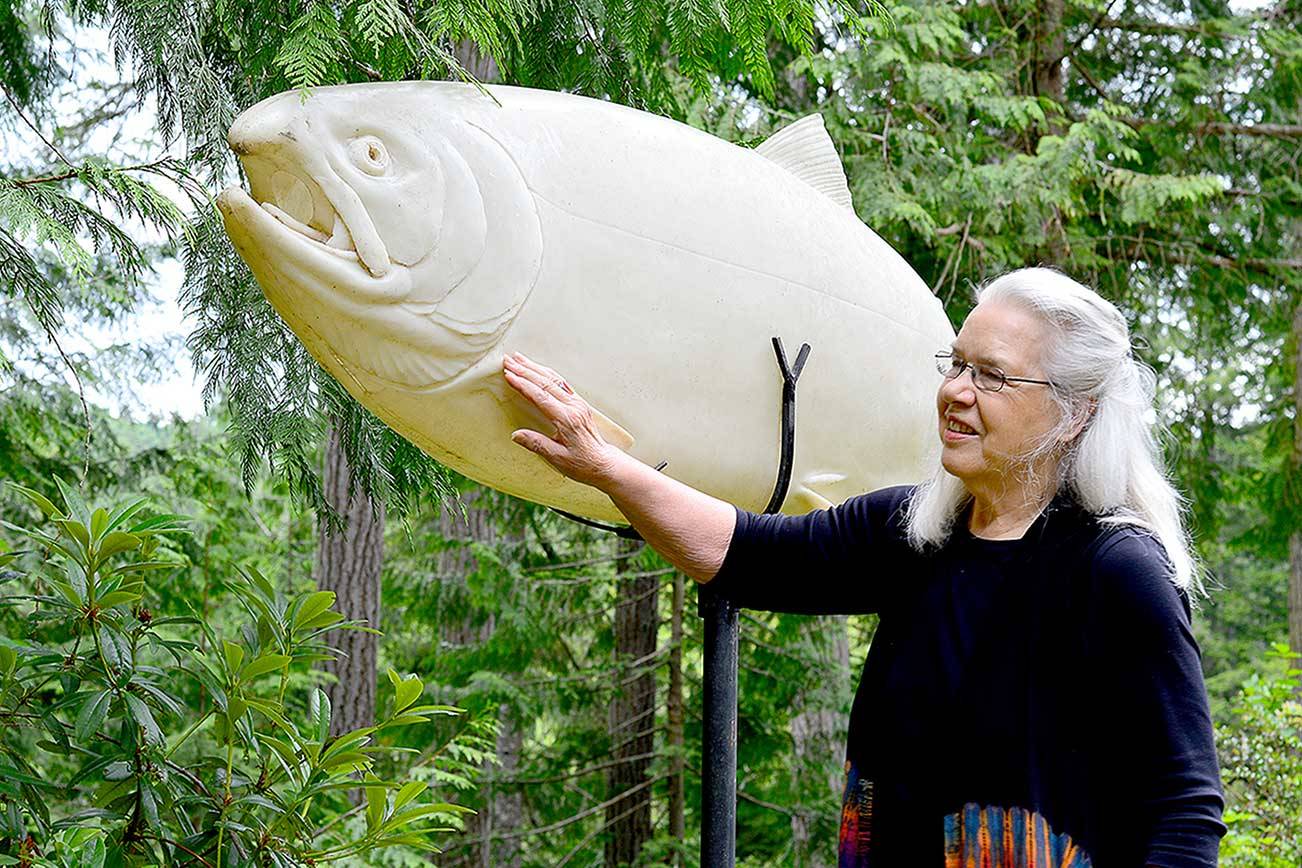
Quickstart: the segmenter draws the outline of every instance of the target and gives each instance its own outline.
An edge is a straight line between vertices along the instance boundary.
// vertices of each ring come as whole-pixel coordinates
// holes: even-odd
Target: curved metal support
[[[764,513],[777,513],[788,493],[794,456],[795,419],[796,385],[811,350],[809,343],[802,343],[794,364],[789,367],[780,337],[773,337],[772,342],[783,379],[781,430],[781,448],[777,479],[774,490]]]
[[[637,531],[630,526],[620,526],[607,524],[582,517],[554,507],[548,507],[554,512],[575,522],[601,530],[607,531],[626,539],[641,540],[644,538]],[[667,465],[668,461],[661,461],[654,469],[661,472]]]
[[[698,613],[704,620],[703,726],[702,731],[702,808],[701,864],[707,868],[730,868],[735,864],[738,619],[738,608],[707,583],[699,587]],[[783,381],[780,455],[775,486],[764,513],[777,513],[789,492],[794,455],[796,385],[811,350],[809,343],[802,343],[794,363],[789,365],[780,337],[771,338]],[[581,523],[633,539],[643,538],[632,528],[600,523],[554,508],[555,512]],[[656,469],[661,470],[667,465],[664,461]]]

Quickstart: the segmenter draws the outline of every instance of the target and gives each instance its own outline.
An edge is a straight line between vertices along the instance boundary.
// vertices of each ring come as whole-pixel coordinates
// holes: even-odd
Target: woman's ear
[[[1089,398],[1084,404],[1080,405],[1075,414],[1072,425],[1068,432],[1064,437],[1063,443],[1072,443],[1079,437],[1097,412],[1098,402],[1096,398]]]

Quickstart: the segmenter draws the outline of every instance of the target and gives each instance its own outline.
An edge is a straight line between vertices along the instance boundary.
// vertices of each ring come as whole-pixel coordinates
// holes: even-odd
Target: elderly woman
[[[1154,377],[1132,354],[1127,324],[1116,307],[1055,270],[1025,268],[986,285],[952,346],[936,355],[942,378],[935,398],[941,467],[919,485],[885,488],[805,516],[754,515],[683,485],[602,441],[586,405],[555,372],[517,355],[504,360],[505,379],[555,423],[553,436],[522,430],[511,436],[564,474],[604,491],[652,547],[695,580],[710,583],[743,607],[798,613],[879,613],[879,621],[851,711],[840,835],[841,866],[1165,866],[1216,866],[1223,802],[1199,650],[1190,629],[1190,591],[1198,591],[1197,565],[1181,522],[1180,497],[1165,477],[1150,426]]]

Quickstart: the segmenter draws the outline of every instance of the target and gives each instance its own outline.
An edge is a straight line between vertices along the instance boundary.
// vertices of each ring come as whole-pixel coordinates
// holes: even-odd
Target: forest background
[[[651,552],[457,478],[391,434],[322,373],[275,316],[224,237],[211,197],[239,177],[223,136],[238,111],[283,89],[347,81],[459,77],[573,91],[661,113],[749,146],[796,118],[819,111],[841,151],[859,216],[906,257],[959,323],[971,305],[970,288],[1011,267],[1050,263],[1095,287],[1128,314],[1141,358],[1157,370],[1164,447],[1213,582],[1195,615],[1228,796],[1224,865],[1302,865],[1302,710],[1295,654],[1302,652],[1302,221],[1302,6],[1173,0],[901,0],[884,7],[796,0],[344,0],[48,0],[0,6],[0,295],[0,541],[0,864],[403,865],[695,864],[699,823],[701,633],[690,587]],[[744,865],[822,865],[834,862],[843,740],[851,691],[875,626],[873,616],[813,619],[742,613],[737,849]],[[184,419],[138,397],[190,357],[199,370],[206,413]],[[141,325],[155,295],[174,293],[180,281],[187,352]],[[108,329],[128,337],[100,347],[85,338]]]

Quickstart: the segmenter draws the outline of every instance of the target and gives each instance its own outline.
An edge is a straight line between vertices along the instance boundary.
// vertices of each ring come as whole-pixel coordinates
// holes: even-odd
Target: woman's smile
[[[977,431],[973,428],[955,419],[950,418],[945,420],[945,424],[942,430],[942,439],[946,442],[950,442],[957,443],[977,436]]]

